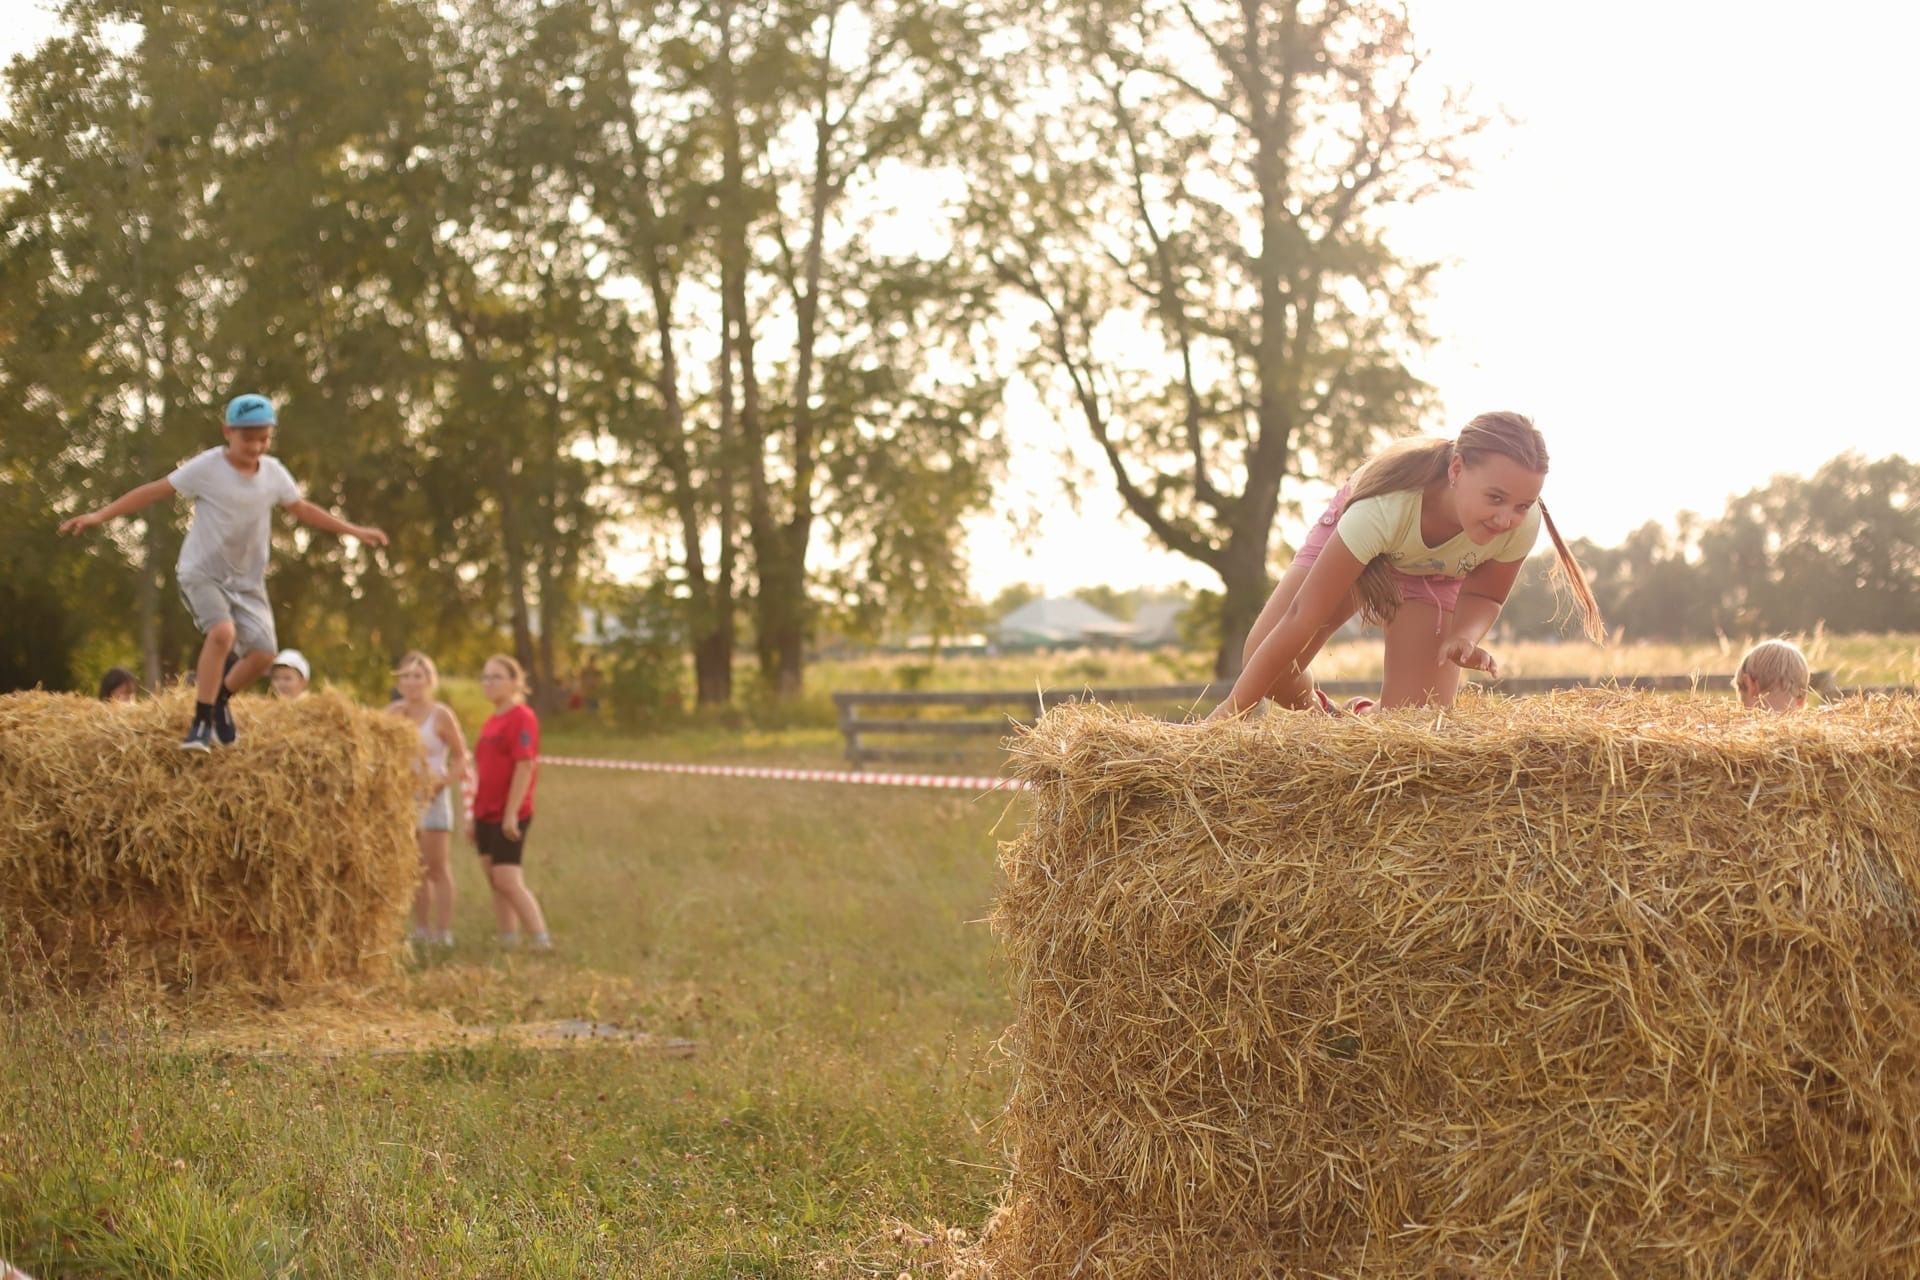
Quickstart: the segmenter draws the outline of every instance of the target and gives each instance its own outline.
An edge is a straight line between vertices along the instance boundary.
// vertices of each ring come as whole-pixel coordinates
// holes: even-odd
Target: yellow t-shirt
[[[1489,544],[1477,545],[1462,532],[1438,546],[1427,546],[1420,532],[1421,489],[1391,492],[1351,502],[1340,517],[1335,530],[1344,545],[1363,564],[1384,553],[1396,570],[1410,575],[1460,578],[1487,560],[1521,561],[1530,553],[1539,531],[1541,507],[1537,502],[1530,507],[1522,523]]]

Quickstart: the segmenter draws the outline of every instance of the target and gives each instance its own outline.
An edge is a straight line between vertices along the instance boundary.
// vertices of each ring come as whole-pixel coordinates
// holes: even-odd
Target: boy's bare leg
[[[274,653],[268,650],[256,650],[246,654],[226,673],[225,686],[230,693],[242,691],[259,679],[271,666]]]
[[[211,704],[215,702],[220,691],[225,660],[234,645],[235,635],[234,624],[229,620],[216,623],[207,631],[196,669],[196,697],[199,702]]]

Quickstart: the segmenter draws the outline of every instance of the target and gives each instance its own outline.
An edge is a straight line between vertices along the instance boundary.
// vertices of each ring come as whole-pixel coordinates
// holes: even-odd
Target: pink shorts
[[[1404,601],[1431,604],[1442,616],[1455,610],[1463,579],[1429,575],[1410,575],[1394,569],[1390,571]],[[1348,503],[1348,487],[1343,486],[1335,496],[1327,510],[1315,521],[1293,561],[1295,565],[1310,566],[1317,560],[1322,549],[1333,536],[1338,522]]]

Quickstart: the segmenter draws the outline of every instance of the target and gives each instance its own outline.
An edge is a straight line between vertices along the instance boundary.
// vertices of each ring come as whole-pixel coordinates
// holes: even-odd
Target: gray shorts
[[[418,825],[420,829],[428,831],[452,831],[451,788],[444,788],[422,809]]]
[[[237,583],[183,575],[178,581],[179,593],[198,629],[204,634],[221,621],[232,621],[236,632],[235,653],[261,652],[278,653],[277,634],[264,583]]]

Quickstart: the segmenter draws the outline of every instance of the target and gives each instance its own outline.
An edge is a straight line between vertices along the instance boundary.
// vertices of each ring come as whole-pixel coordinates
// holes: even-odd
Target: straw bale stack
[[[129,705],[35,692],[0,697],[0,929],[11,953],[42,955],[64,979],[85,987],[113,968],[175,987],[228,985],[268,988],[326,980],[368,980],[391,969],[418,871],[415,844],[417,734],[404,724],[327,693],[292,702],[246,697],[235,700],[242,740],[206,755],[182,752],[177,744],[192,713],[187,693]]]
[[[1003,849],[1005,883],[995,920],[1012,962],[1018,1017],[1006,1040],[1017,1071],[1008,1115],[1012,1196],[985,1246],[999,1274],[1024,1277],[1509,1276],[1920,1275],[1920,704],[1904,699],[1777,719],[1743,712],[1729,701],[1586,693],[1354,719],[1281,714],[1248,724],[1167,725],[1092,706],[1057,709],[1014,745],[1018,772],[1037,785],[1030,829]]]

